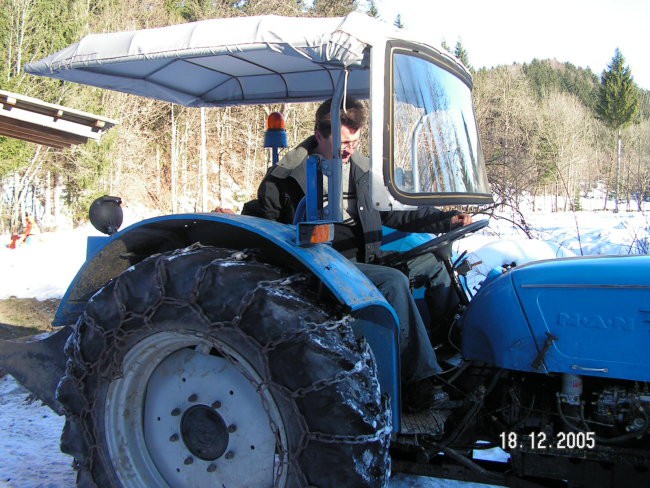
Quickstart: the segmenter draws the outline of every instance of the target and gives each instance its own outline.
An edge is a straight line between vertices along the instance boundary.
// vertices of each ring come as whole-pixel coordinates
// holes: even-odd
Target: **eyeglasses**
[[[357,140],[353,141],[341,142],[341,149],[350,150],[356,150],[360,144],[360,140]]]

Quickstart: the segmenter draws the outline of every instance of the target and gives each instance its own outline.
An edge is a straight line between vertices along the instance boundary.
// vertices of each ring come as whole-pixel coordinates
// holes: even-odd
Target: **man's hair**
[[[347,97],[344,111],[342,102],[340,114],[341,124],[347,127],[351,130],[355,132],[365,125],[367,116],[366,109],[363,103],[351,97]],[[331,98],[322,103],[317,109],[315,117],[315,131],[318,131],[325,138],[329,137],[331,133],[331,117],[330,113],[332,100]]]

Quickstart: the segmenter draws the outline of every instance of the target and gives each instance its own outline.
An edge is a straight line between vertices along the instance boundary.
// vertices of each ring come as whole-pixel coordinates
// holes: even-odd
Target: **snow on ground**
[[[650,224],[647,215],[640,213],[580,212],[574,213],[533,214],[528,220],[536,241],[525,240],[508,221],[493,219],[490,225],[480,235],[470,236],[456,246],[457,250],[468,250],[471,262],[482,261],[482,265],[477,267],[478,275],[485,275],[491,268],[514,261],[520,264],[531,260],[576,254],[630,254],[648,250]],[[0,488],[62,488],[74,486],[75,475],[71,467],[72,458],[59,452],[58,443],[64,420],[45,407],[26,402],[27,392],[10,377],[5,375],[0,382]],[[99,235],[91,226],[75,230],[34,236],[29,243],[14,250],[0,246],[0,299],[11,297],[45,299],[62,297],[68,285],[84,261],[86,235]],[[390,484],[391,488],[479,487],[484,485],[403,475],[395,475]],[[9,242],[8,236],[0,236],[0,242]]]
[[[17,298],[34,298],[41,300],[52,298],[62,298],[65,291],[79,269],[84,262],[86,254],[86,236],[100,234],[90,226],[70,231],[34,235],[29,238],[27,243],[14,249],[8,249],[4,245],[0,246],[0,269],[3,277],[7,276],[12,278],[0,280],[0,299],[8,298],[13,296]],[[8,238],[1,237],[0,243],[8,242]]]
[[[64,420],[47,407],[41,406],[39,402],[28,403],[27,398],[28,392],[10,376],[0,378],[0,450],[0,487],[13,488],[65,488],[74,486],[75,474],[71,466],[72,458],[59,451],[59,440]]]
[[[76,474],[72,467],[72,458],[59,451],[59,440],[64,420],[46,407],[40,406],[39,402],[31,403],[27,402],[28,392],[8,375],[0,378],[0,461],[0,488],[67,488],[74,487]],[[396,474],[389,484],[389,488],[489,488],[490,485],[435,479],[410,475]]]

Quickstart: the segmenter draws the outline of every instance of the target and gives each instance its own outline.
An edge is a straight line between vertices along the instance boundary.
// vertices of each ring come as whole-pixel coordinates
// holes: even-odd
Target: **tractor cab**
[[[211,20],[141,31],[91,35],[63,50],[26,67],[28,73],[57,78],[197,107],[334,100],[332,107],[334,161],[317,165],[327,180],[329,195],[340,195],[340,131],[336,128],[340,103],[347,96],[368,100],[370,117],[371,195],[377,210],[401,210],[423,205],[485,204],[491,200],[471,99],[471,74],[447,53],[432,47],[424,40],[358,13],[353,13],[343,18],[282,18],[271,16]],[[329,204],[319,211],[319,218],[335,221],[340,219],[340,198],[329,198]]]
[[[482,204],[492,202],[478,136],[471,96],[471,77],[460,65],[451,62],[439,52],[406,42],[391,41],[386,43],[382,67],[384,83],[380,94],[375,90],[371,91],[372,183],[372,196],[378,209],[385,210],[405,209],[423,205],[437,205]],[[374,144],[378,138],[382,144]]]

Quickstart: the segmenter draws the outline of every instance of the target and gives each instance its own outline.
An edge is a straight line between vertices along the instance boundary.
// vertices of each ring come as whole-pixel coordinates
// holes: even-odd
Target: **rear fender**
[[[295,227],[255,217],[215,213],[203,214],[178,214],[144,220],[108,237],[89,237],[87,260],[72,281],[55,316],[54,325],[67,325],[75,323],[91,296],[112,279],[150,255],[182,248],[198,242],[202,244],[235,249],[256,249],[259,259],[285,268],[313,274],[338,302],[348,307],[356,320],[355,331],[365,337],[377,359],[381,389],[391,395],[394,426],[399,426],[399,329],[395,312],[378,290],[357,267],[325,243],[302,248],[295,244]]]

